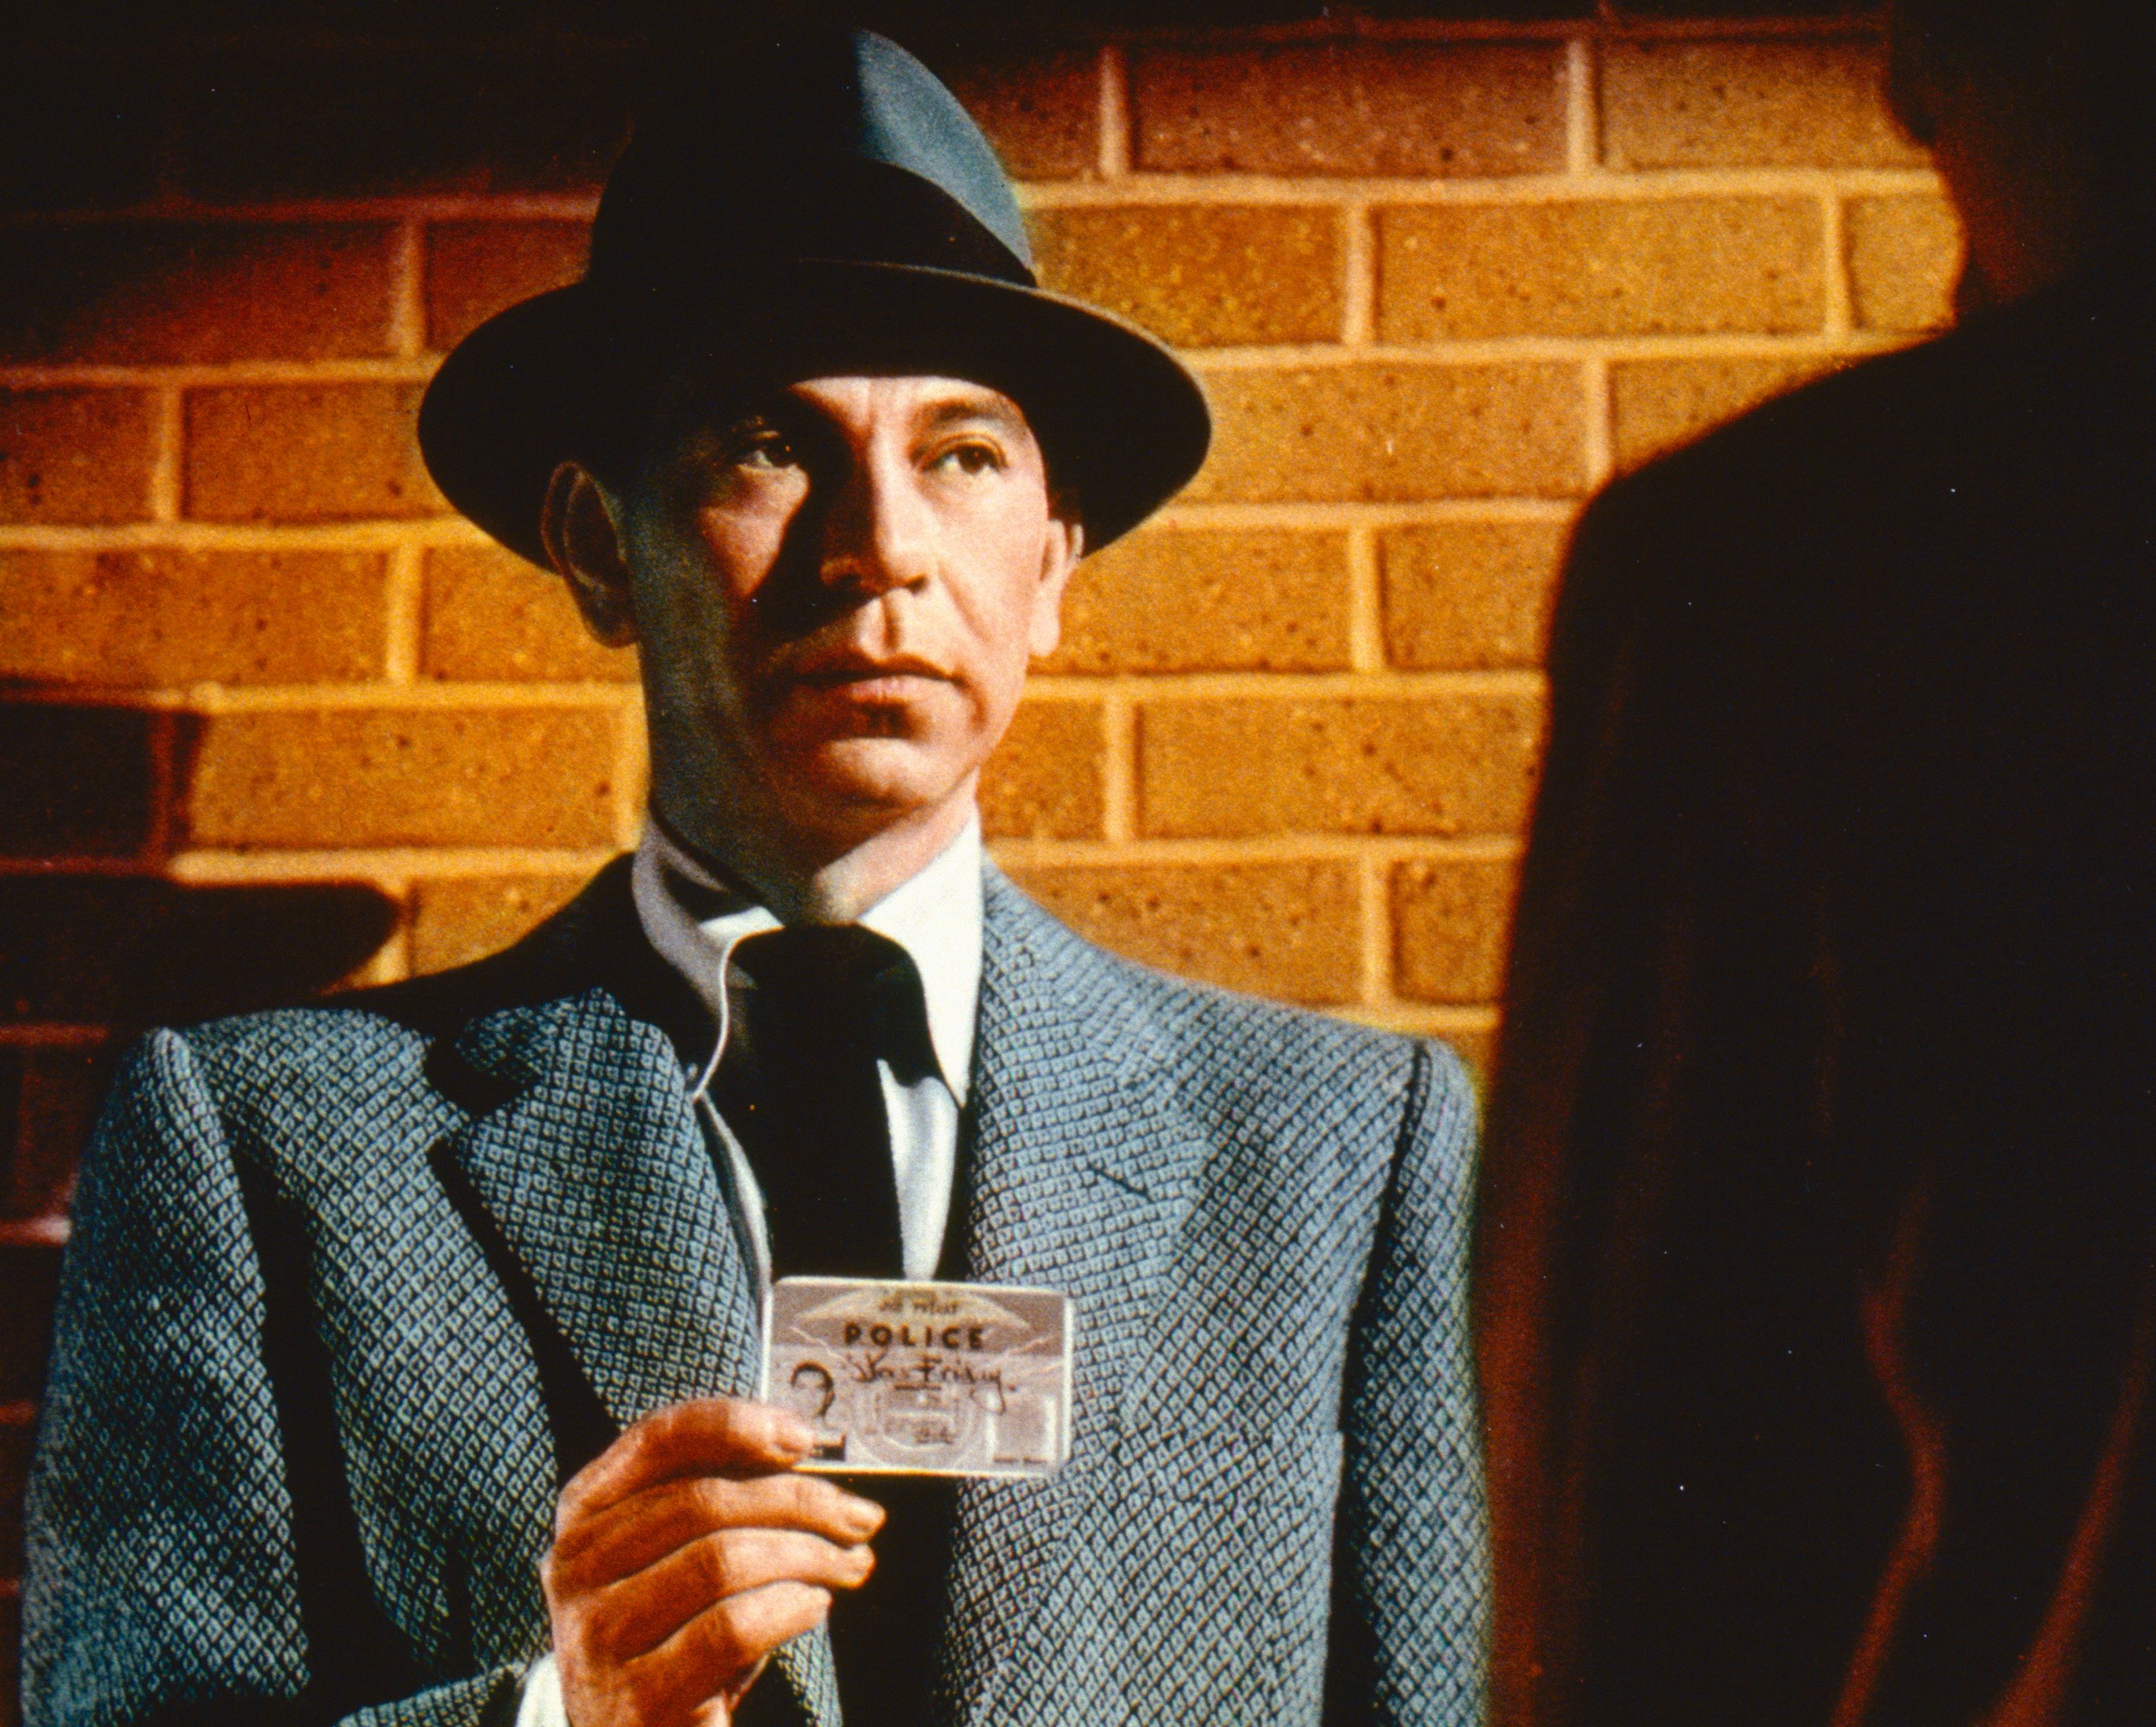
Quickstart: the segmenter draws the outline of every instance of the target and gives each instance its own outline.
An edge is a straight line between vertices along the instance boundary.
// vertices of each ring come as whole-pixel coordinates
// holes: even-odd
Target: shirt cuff
[[[524,1677],[516,1727],[569,1727],[556,1660],[550,1651],[533,1663]]]

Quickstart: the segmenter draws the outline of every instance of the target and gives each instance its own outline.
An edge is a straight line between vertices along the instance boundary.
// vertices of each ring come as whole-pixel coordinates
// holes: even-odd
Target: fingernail
[[[884,1508],[870,1501],[855,1498],[849,1504],[850,1525],[860,1531],[863,1539],[873,1534],[886,1523],[887,1514]]]
[[[804,1454],[813,1450],[817,1443],[814,1431],[801,1418],[789,1411],[776,1411],[779,1418],[776,1424],[774,1437],[781,1448]]]

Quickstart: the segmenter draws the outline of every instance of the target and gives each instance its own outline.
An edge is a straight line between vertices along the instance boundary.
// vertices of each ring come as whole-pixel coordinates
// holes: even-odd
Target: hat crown
[[[867,31],[824,28],[742,44],[703,75],[684,77],[645,116],[610,177],[594,224],[588,279],[598,287],[634,293],[706,290],[714,282],[752,280],[759,265],[817,258],[947,270],[1034,285],[1030,251],[1012,188],[986,137],[951,92],[920,62],[894,43]]]

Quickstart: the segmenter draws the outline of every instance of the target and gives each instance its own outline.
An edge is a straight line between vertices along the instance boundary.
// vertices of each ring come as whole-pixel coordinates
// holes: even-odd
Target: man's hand
[[[634,1426],[567,1484],[557,1506],[555,1542],[542,1568],[565,1707],[573,1727],[722,1727],[774,1648],[821,1622],[837,1589],[858,1587],[874,1566],[867,1540],[884,1521],[882,1509],[818,1477],[792,1472],[814,1443],[808,1426],[787,1411],[741,1400],[715,1399],[671,1406]]]

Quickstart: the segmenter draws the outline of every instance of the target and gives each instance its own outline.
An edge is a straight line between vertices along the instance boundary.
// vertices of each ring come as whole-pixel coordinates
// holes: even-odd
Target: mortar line
[[[1377,530],[1367,523],[1358,523],[1349,528],[1346,537],[1346,558],[1348,578],[1348,630],[1351,671],[1365,673],[1381,672],[1388,667],[1383,628],[1383,594]]]
[[[65,1021],[31,1021],[0,1025],[0,1047],[33,1050],[84,1049],[102,1046],[110,1041],[113,1034],[105,1026]]]
[[[382,680],[392,686],[410,686],[418,678],[424,600],[424,547],[408,542],[394,547],[387,556],[384,587],[385,622]]]
[[[410,925],[413,911],[410,881],[406,878],[377,878],[375,886],[394,899],[398,907],[398,921],[389,935],[352,980],[358,987],[403,981],[410,976]]]
[[[1121,45],[1112,42],[1103,44],[1098,59],[1098,129],[1097,172],[1104,181],[1122,182],[1132,173],[1132,142],[1127,62]]]
[[[1830,186],[1821,193],[1822,226],[1822,265],[1824,271],[1824,330],[1830,338],[1844,342],[1854,333],[1853,294],[1849,258],[1845,203],[1838,188]]]
[[[172,710],[151,712],[146,729],[151,800],[147,828],[137,859],[144,865],[156,866],[167,860],[174,848],[181,814],[177,807],[180,798],[177,733],[181,717]]]
[[[1376,326],[1379,264],[1374,215],[1368,204],[1358,201],[1344,204],[1338,213],[1342,232],[1342,343],[1350,348],[1363,348],[1373,344]]]
[[[1484,1035],[1495,1032],[1499,1027],[1499,1009],[1496,1004],[1452,1004],[1393,1001],[1375,1008],[1333,1010],[1335,1015],[1404,1032],[1443,1037],[1458,1035]]]
[[[1594,54],[1592,44],[1585,37],[1573,37],[1565,43],[1564,75],[1567,96],[1566,172],[1575,177],[1594,174],[1600,167],[1601,122]]]
[[[624,686],[610,683],[457,683],[425,680],[399,686],[384,681],[245,686],[204,683],[172,691],[131,692],[168,706],[210,716],[285,712],[371,710],[399,712],[434,710],[478,712],[522,709],[583,709],[610,712],[624,702]]]
[[[490,543],[483,532],[461,518],[446,516],[430,518],[381,518],[327,523],[224,523],[185,520],[117,524],[14,524],[0,526],[0,547],[23,549],[95,550],[141,548],[260,550],[316,548],[336,551],[388,551],[404,543],[465,547]]]
[[[1164,533],[1245,528],[1337,532],[1359,524],[1382,527],[1452,522],[1567,522],[1578,509],[1578,499],[1514,498],[1443,499],[1399,503],[1332,502],[1301,503],[1194,501],[1170,505],[1148,525],[1148,532]]]
[[[222,362],[129,363],[82,362],[0,367],[0,388],[29,389],[104,386],[175,388],[260,385],[424,382],[434,371],[431,359],[392,357],[308,361],[254,359]]]
[[[416,358],[425,351],[424,229],[421,221],[408,218],[398,224],[393,237],[388,342],[391,353],[401,358]]]
[[[146,502],[151,522],[160,525],[178,522],[183,515],[185,420],[184,391],[176,387],[157,389],[151,401],[151,461],[146,481]]]
[[[1815,194],[1822,170],[1810,167],[1682,168],[1576,172],[1568,167],[1549,172],[1497,177],[1459,178],[1176,172],[1133,169],[1113,182],[1089,179],[1025,182],[1017,188],[1021,206],[1029,208],[1135,204],[1499,204],[1804,197]],[[1913,167],[1846,167],[1832,171],[1845,189],[1879,195],[1941,189],[1935,170]]]
[[[1373,1007],[1389,1005],[1392,1000],[1393,935],[1388,887],[1389,869],[1367,851],[1357,859],[1360,916],[1359,990],[1361,1004]]]
[[[1137,731],[1135,703],[1121,691],[1110,693],[1101,705],[1102,733],[1102,839],[1105,845],[1126,847],[1135,839],[1137,827]]]
[[[1747,332],[1671,337],[1594,334],[1556,336],[1522,335],[1448,339],[1424,343],[1376,342],[1352,352],[1332,342],[1185,350],[1185,358],[1199,373],[1271,370],[1337,369],[1356,365],[1486,367],[1578,363],[1593,357],[1656,360],[1779,358],[1847,352],[1852,346],[1868,351],[1884,351],[1901,344],[1885,337],[1831,336],[1816,326],[1785,333]]]
[[[1584,360],[1581,366],[1585,465],[1590,491],[1599,488],[1610,476],[1615,465],[1614,407],[1609,359],[1596,354]]]
[[[585,876],[619,853],[617,846],[557,849],[522,847],[480,848],[444,845],[441,847],[348,847],[314,850],[228,850],[212,846],[184,852],[172,859],[165,873],[168,879],[193,886],[361,879],[373,881],[485,877],[499,875]]]
[[[1419,700],[1465,696],[1540,697],[1544,674],[1532,667],[1496,669],[1312,672],[1238,671],[1142,674],[1102,677],[1056,673],[1035,678],[1029,687],[1029,700],[1055,697],[1094,701],[1117,692],[1143,701],[1253,699],[1321,700],[1358,699]]]
[[[990,848],[999,859],[1019,866],[1122,867],[1217,867],[1265,864],[1353,863],[1367,858],[1385,871],[1399,863],[1515,863],[1522,855],[1523,842],[1517,834],[1494,832],[1444,836],[1304,832],[1231,837],[1155,838],[1139,835],[1124,842],[1097,839],[1038,839],[1012,836],[990,840]]]

